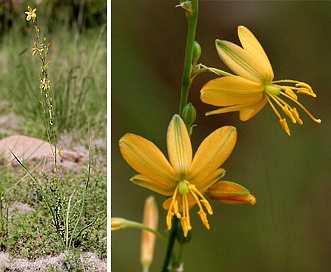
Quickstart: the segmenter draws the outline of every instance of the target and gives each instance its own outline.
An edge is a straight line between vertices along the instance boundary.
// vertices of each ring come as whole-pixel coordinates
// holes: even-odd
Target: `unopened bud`
[[[197,62],[199,59],[201,55],[201,48],[200,44],[196,41],[194,41],[193,47],[193,51],[192,62],[194,66],[198,63]]]
[[[123,230],[127,228],[128,227],[126,223],[127,220],[126,220],[122,218],[111,218],[111,230],[112,232],[117,231]]]
[[[153,259],[155,243],[156,236],[154,234],[149,231],[145,230],[142,231],[141,254],[141,263],[144,269],[143,271],[148,271]],[[146,199],[145,204],[143,220],[143,224],[152,229],[157,230],[158,224],[158,210],[156,202],[154,196],[151,196]]]
[[[182,114],[182,118],[187,127],[188,127],[192,126],[196,119],[196,111],[194,107],[191,103],[188,103],[184,108]]]

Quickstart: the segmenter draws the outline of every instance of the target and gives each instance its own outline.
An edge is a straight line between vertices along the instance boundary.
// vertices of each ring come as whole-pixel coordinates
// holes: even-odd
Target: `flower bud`
[[[126,223],[126,220],[122,218],[111,218],[111,230],[112,232],[117,231],[123,230],[127,228],[128,227]]]
[[[201,48],[200,44],[196,41],[194,41],[193,47],[193,51],[192,62],[194,66],[195,66],[201,55]]]
[[[141,254],[141,263],[143,267],[143,271],[148,271],[153,259],[154,252],[155,242],[156,237],[155,234],[150,232],[151,231],[144,230],[142,231]],[[152,229],[157,230],[158,224],[158,210],[156,202],[154,196],[151,196],[146,199],[145,204],[143,220],[143,224]]]
[[[196,111],[194,107],[191,103],[188,103],[184,108],[182,114],[182,118],[187,127],[190,127],[195,122],[196,118]]]

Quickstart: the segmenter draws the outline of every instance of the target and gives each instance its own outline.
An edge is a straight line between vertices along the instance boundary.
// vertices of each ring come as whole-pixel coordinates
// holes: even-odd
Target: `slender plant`
[[[89,150],[90,158],[89,157],[88,171],[85,178],[85,184],[83,192],[73,191],[70,195],[66,195],[61,188],[61,180],[58,170],[57,155],[62,156],[61,149],[57,147],[57,137],[53,103],[53,98],[50,92],[51,87],[48,70],[51,63],[48,59],[49,50],[51,45],[45,37],[41,40],[40,28],[38,27],[36,10],[28,6],[28,10],[26,13],[26,21],[32,21],[34,27],[36,40],[33,45],[32,54],[38,56],[41,62],[41,70],[39,78],[39,89],[40,97],[39,102],[43,114],[45,129],[53,156],[54,162],[55,175],[53,176],[44,173],[44,179],[47,181],[45,187],[40,183],[29,170],[13,152],[12,154],[34,183],[40,193],[42,199],[46,204],[46,208],[50,213],[52,217],[52,223],[61,242],[64,249],[67,250],[74,247],[80,238],[83,232],[94,225],[98,219],[98,217],[93,218],[86,221],[84,215],[90,182],[91,174],[91,150]],[[82,87],[85,76],[79,79],[79,87]],[[68,104],[61,108],[66,111]]]

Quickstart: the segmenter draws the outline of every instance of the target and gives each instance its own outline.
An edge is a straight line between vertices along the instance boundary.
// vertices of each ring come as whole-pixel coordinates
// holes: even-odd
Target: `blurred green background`
[[[331,2],[274,1],[201,1],[196,39],[202,47],[201,64],[228,70],[219,59],[214,46],[215,39],[225,39],[238,44],[237,25],[245,25],[256,35],[268,54],[275,73],[275,79],[295,79],[310,83],[317,95],[317,99],[301,96],[300,101],[323,123],[317,124],[301,111],[304,126],[289,124],[293,136],[288,137],[279,124],[277,118],[268,106],[252,119],[246,122],[238,121],[238,113],[205,117],[203,113],[213,108],[199,102],[199,90],[206,81],[215,77],[211,74],[199,76],[193,83],[189,99],[197,109],[197,120],[192,139],[194,149],[211,132],[223,125],[235,125],[238,130],[238,141],[234,151],[223,166],[227,171],[225,179],[235,181],[247,187],[257,198],[256,206],[236,206],[212,202],[214,215],[209,217],[211,230],[205,230],[196,213],[196,209],[192,210],[193,239],[185,249],[185,271],[225,271],[229,272],[252,271],[331,271],[331,203],[328,199],[331,193],[330,164],[331,160],[330,147],[331,124],[330,117],[331,83]],[[166,130],[172,115],[178,111],[187,26],[183,11],[175,6],[177,1],[112,1],[112,197],[111,202],[112,216],[141,221],[145,198],[153,193],[128,181],[135,173],[120,156],[117,140],[127,132],[138,134],[154,142],[161,150],[166,151]],[[139,256],[141,232],[134,228],[125,231],[112,233],[112,271],[140,271]],[[160,271],[166,247],[158,241],[151,271]],[[161,206],[165,197],[155,194],[160,210],[159,230],[166,234],[165,213]]]

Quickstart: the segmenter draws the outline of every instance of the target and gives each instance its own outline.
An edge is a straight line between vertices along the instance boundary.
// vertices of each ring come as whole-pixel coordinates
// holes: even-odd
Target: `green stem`
[[[163,269],[162,267],[162,272],[168,272],[168,269],[171,258],[172,257],[172,253],[176,237],[178,225],[179,219],[175,216],[173,219],[172,223],[172,227],[170,233],[168,243],[166,255],[164,262]]]
[[[190,8],[186,11],[186,15],[188,23],[188,30],[186,44],[186,48],[182,80],[181,91],[180,103],[179,110],[179,115],[182,116],[184,107],[188,104],[188,95],[192,80],[191,77],[193,69],[192,64],[194,45],[198,16],[198,0],[190,0]],[[177,233],[178,226],[179,220],[175,215],[172,222],[172,227],[170,232],[166,254],[163,267],[161,272],[168,272],[168,269],[172,255],[173,255],[173,250]]]
[[[181,95],[179,111],[180,116],[182,116],[183,109],[187,105],[188,101],[188,96],[191,83],[192,63],[193,51],[195,38],[196,30],[198,15],[198,0],[191,0],[191,10],[186,12],[188,23],[188,31],[186,43],[186,51],[185,55],[183,75],[182,80]]]
[[[179,265],[181,265],[182,261],[182,259],[184,251],[185,244],[181,243],[179,248],[178,261]]]
[[[139,229],[146,230],[152,233],[157,237],[165,244],[167,243],[167,241],[165,237],[158,232],[158,231],[151,228],[145,225],[144,224],[129,220],[123,219],[122,220],[122,225],[125,226],[121,229],[130,228],[135,228]]]

